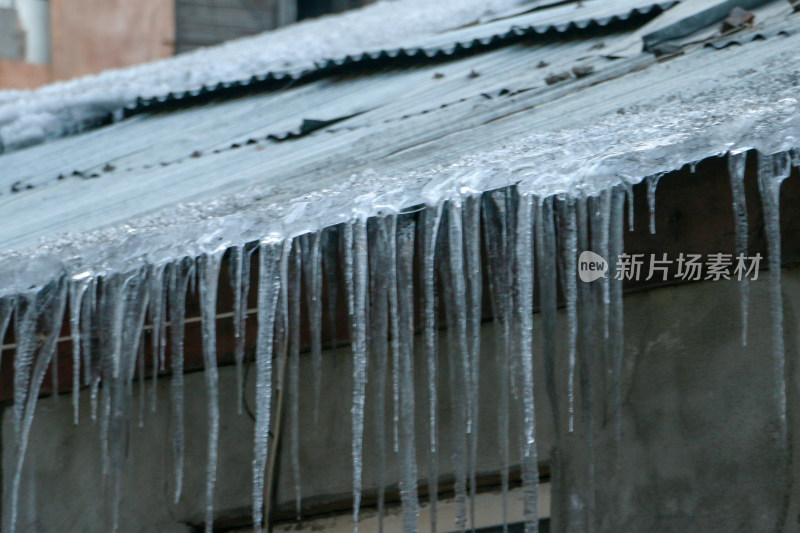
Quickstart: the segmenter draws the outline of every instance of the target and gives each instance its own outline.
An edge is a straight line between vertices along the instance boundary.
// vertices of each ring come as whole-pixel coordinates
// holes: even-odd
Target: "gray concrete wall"
[[[24,35],[21,29],[16,9],[10,8],[0,7],[0,58],[16,60],[23,60],[24,52]]]
[[[786,531],[797,531],[800,508],[800,482],[788,489],[791,480],[800,478],[798,460],[790,470],[776,438],[777,412],[774,403],[768,286],[764,272],[760,280],[751,284],[750,343],[745,349],[740,345],[739,287],[736,282],[710,282],[664,288],[625,296],[624,420],[621,447],[617,450],[611,419],[598,413],[595,445],[596,491],[590,491],[584,419],[579,416],[577,433],[566,436],[562,445],[569,459],[554,474],[568,498],[552,497],[555,514],[567,508],[570,524],[554,524],[557,530],[580,530],[591,516],[588,504],[594,494],[598,531],[705,531],[779,531],[778,523],[786,523]],[[39,404],[22,491],[24,531],[55,532],[71,531],[108,532],[109,509],[102,477],[97,427],[90,423],[87,393],[81,394],[82,424],[73,428],[69,397],[44,399]],[[171,440],[167,378],[158,381],[158,412],[146,412],[142,429],[132,424],[123,491],[122,532],[189,531],[188,525],[202,522],[206,440],[205,387],[202,374],[186,375],[186,420],[187,464],[184,495],[178,504],[171,503]],[[313,423],[310,357],[301,358],[301,459],[304,494],[315,504],[346,499],[351,487],[350,442],[350,354],[347,348],[326,353],[319,426]],[[250,504],[250,469],[253,423],[247,414],[236,414],[234,369],[223,368],[220,375],[222,420],[216,508],[221,516],[245,516]],[[785,340],[789,372],[790,428],[797,427],[798,384],[797,370],[800,270],[784,270]],[[496,443],[498,388],[487,384],[481,391],[479,471],[496,472],[502,464]],[[537,347],[537,416],[540,457],[547,464],[555,443],[538,342]],[[365,488],[376,487],[376,454],[373,411],[368,405],[365,440]],[[448,452],[452,443],[446,379],[441,381],[442,476],[452,471]],[[494,383],[496,346],[493,325],[484,325],[481,371],[486,383]],[[281,507],[291,507],[294,494],[287,449],[283,446],[278,494]],[[7,495],[13,435],[9,409],[3,416],[2,439],[4,491]],[[425,410],[418,410],[418,459],[423,476],[427,459]],[[566,342],[562,319],[559,328],[559,383],[565,383]],[[425,403],[424,364],[417,362],[418,405]],[[397,479],[397,464],[391,463],[388,479]],[[519,426],[512,427],[513,443]]]

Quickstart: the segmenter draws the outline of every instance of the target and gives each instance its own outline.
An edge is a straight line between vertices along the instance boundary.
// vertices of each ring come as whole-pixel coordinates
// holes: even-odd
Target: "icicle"
[[[621,394],[622,382],[622,362],[624,346],[623,288],[622,281],[615,276],[619,256],[624,252],[624,213],[625,195],[623,191],[618,188],[612,190],[609,235],[609,262],[610,266],[609,277],[610,290],[609,294],[610,300],[609,306],[610,324],[610,344],[609,349],[613,363],[611,368],[614,414],[613,413],[615,442],[618,450],[621,437],[622,419],[622,398]]]
[[[260,244],[259,255],[258,317],[258,331],[256,349],[256,413],[254,441],[253,480],[253,512],[254,532],[260,533],[265,518],[263,515],[265,470],[268,453],[272,395],[272,360],[275,326],[275,320],[280,289],[280,269],[283,246],[281,242],[273,240],[265,240]]]
[[[737,257],[746,257],[748,252],[748,222],[744,182],[747,153],[729,153],[728,164],[733,200],[733,205],[735,224],[735,243]],[[742,341],[742,346],[747,346],[748,325],[749,279],[746,275],[739,281],[741,301]]]
[[[624,182],[626,199],[627,204],[628,224],[628,228],[630,232],[634,232],[634,210],[635,212],[634,203],[634,196],[633,187],[630,182]]]
[[[60,388],[59,377],[59,368],[58,353],[55,353],[50,369],[51,373],[51,395],[55,403],[58,404],[59,401],[58,394]]]
[[[104,477],[111,475],[112,487],[115,483],[117,442],[115,430],[118,414],[117,407],[122,405],[128,391],[126,366],[124,358],[128,354],[125,350],[130,333],[128,303],[128,293],[138,288],[136,271],[115,274],[103,279],[101,287],[100,316],[101,324],[99,335],[100,348],[97,374],[93,378],[93,387],[98,387],[101,380],[104,385],[101,390],[100,437],[102,456],[102,470]],[[119,394],[124,399],[118,399]]]
[[[375,375],[377,379],[376,385],[375,418],[376,443],[378,454],[378,532],[383,533],[383,518],[384,514],[386,459],[386,377],[389,354],[388,344],[389,318],[388,298],[389,290],[389,274],[387,244],[383,224],[372,224],[370,228],[370,248],[369,252],[370,272],[370,286],[371,338],[370,347],[372,358],[376,365]]]
[[[430,506],[430,523],[431,533],[437,532],[438,469],[437,428],[437,381],[438,377],[437,328],[436,315],[437,311],[435,273],[436,246],[443,207],[441,203],[436,206],[427,208],[424,212],[423,270],[422,275],[423,280],[424,336],[428,376],[429,424],[429,462],[428,483]]]
[[[602,314],[599,308],[602,296],[602,286],[595,283],[579,283],[578,288],[578,320],[579,328],[582,417],[585,427],[586,460],[587,466],[586,481],[582,484],[585,497],[585,520],[587,533],[593,533],[595,529],[596,486],[595,469],[595,399],[597,384],[597,363],[600,359],[599,350],[606,343],[595,340],[600,339],[598,324],[602,325]],[[590,221],[589,204],[601,200],[597,198],[587,198],[582,196],[577,198],[577,211],[578,249],[600,251],[601,231],[597,231],[597,227],[593,224],[590,241]],[[602,217],[595,219],[602,225]]]
[[[15,357],[15,403],[14,407],[16,436],[10,501],[9,531],[15,532],[18,513],[19,492],[23,468],[30,432],[41,387],[47,369],[56,353],[57,343],[63,319],[67,296],[67,282],[62,279],[46,287],[37,295],[32,294],[22,295],[18,300],[16,338],[18,347],[16,356],[23,358],[19,362]],[[41,344],[37,354],[35,348],[36,340],[36,324],[40,316],[44,317]],[[23,388],[17,389],[17,384]]]
[[[215,490],[218,455],[219,423],[219,390],[217,361],[216,334],[216,319],[218,284],[220,266],[222,258],[222,253],[204,255],[198,259],[203,344],[204,372],[207,390],[207,401],[209,422],[208,445],[208,454],[206,474],[205,531],[211,533],[213,529],[214,494]]]
[[[2,360],[2,347],[10,320],[12,314],[14,309],[14,302],[13,298],[2,298],[0,301],[0,364]]]
[[[322,269],[320,247],[321,234],[317,232],[303,236],[301,242],[303,253],[302,261],[303,265],[303,275],[306,281],[307,306],[308,310],[313,372],[314,394],[314,423],[317,424],[319,419],[319,407],[322,373],[322,355],[321,351],[322,341]]]
[[[230,283],[234,298],[234,337],[235,341],[234,356],[236,367],[237,397],[237,412],[241,415],[244,402],[244,363],[246,332],[246,323],[250,276],[250,255],[245,246],[231,248],[230,261]]]
[[[354,507],[353,511],[354,531],[357,532],[361,500],[362,454],[365,395],[367,363],[367,286],[368,278],[366,221],[360,220],[345,226],[344,240],[345,262],[346,268],[345,275],[348,291],[348,310],[350,315],[353,358],[353,401],[351,410],[353,430],[352,448]]]
[[[144,348],[145,342],[144,338],[141,338],[139,346],[139,354],[137,358],[137,370],[139,386],[139,402],[138,425],[139,428],[144,428],[145,397],[146,391],[145,378],[146,380],[145,371],[145,352]],[[144,336],[144,332],[142,332],[142,337]]]
[[[182,491],[184,459],[184,385],[183,369],[184,365],[184,329],[186,306],[186,294],[193,265],[186,266],[182,260],[172,264],[170,268],[169,289],[169,303],[171,354],[171,400],[173,435],[173,452],[175,481],[174,500],[175,504],[179,501]]]
[[[448,266],[445,285],[446,308],[448,312],[448,327],[450,363],[452,403],[454,411],[453,430],[453,462],[455,473],[455,488],[457,508],[456,517],[456,527],[465,530],[467,513],[467,454],[466,438],[470,431],[469,420],[469,390],[471,381],[470,364],[467,335],[466,298],[463,247],[462,211],[459,199],[449,201],[447,205],[447,237],[448,251],[447,258]]]
[[[82,341],[80,332],[81,328],[81,312],[84,295],[90,284],[94,280],[86,273],[72,277],[70,282],[69,289],[70,329],[72,345],[72,354],[73,372],[72,387],[73,421],[76,426],[79,421],[79,404],[80,382],[81,352]],[[90,370],[86,368],[87,375]]]
[[[513,244],[509,236],[513,227],[511,198],[509,188],[502,191],[484,195],[486,213],[485,238],[490,286],[495,324],[497,328],[496,338],[501,339],[502,353],[496,357],[499,380],[498,425],[498,445],[502,462],[501,479],[503,527],[504,533],[508,531],[508,498],[510,459],[509,436],[510,357],[512,352],[511,342],[511,315],[513,307],[511,281],[513,274]]]
[[[322,255],[322,263],[325,276],[325,281],[328,297],[327,301],[328,305],[328,321],[330,328],[330,345],[335,347],[337,342],[337,324],[336,326],[339,283],[339,275],[338,252],[340,245],[337,227],[333,227],[323,233],[324,240],[321,238],[325,245],[321,247]]]
[[[789,176],[791,169],[791,162],[787,153],[768,155],[759,153],[758,164],[758,180],[764,214],[766,235],[767,236],[770,272],[770,289],[771,295],[774,378],[776,382],[775,397],[780,422],[779,431],[780,444],[784,450],[787,445],[787,416],[784,343],[783,338],[783,306],[781,288],[781,243],[780,220],[780,188],[783,180]]]
[[[119,344],[119,378],[112,378],[104,383],[103,391],[105,396],[103,426],[105,432],[107,432],[106,443],[108,450],[113,500],[112,507],[113,526],[112,531],[116,532],[119,528],[119,514],[121,498],[121,484],[125,445],[128,440],[128,422],[131,417],[131,410],[133,383],[149,298],[149,283],[146,269],[121,276],[119,291],[115,295],[122,303],[123,309],[119,335],[115,332],[109,335],[111,341]]]
[[[612,195],[611,189],[606,189],[601,192],[597,205],[597,210],[595,214],[596,224],[599,224],[599,241],[597,253],[602,257],[608,261],[609,259],[609,238]],[[605,339],[609,339],[610,297],[610,278],[614,275],[608,273],[600,279],[602,294],[603,316],[603,335]]]
[[[166,341],[166,301],[164,289],[166,264],[153,268],[150,280],[150,320],[152,325],[151,336],[151,347],[152,375],[153,383],[151,401],[151,411],[155,412],[157,404],[157,381],[159,370],[164,364]]]
[[[563,245],[565,281],[565,296],[569,329],[569,364],[568,387],[568,429],[570,433],[574,432],[575,400],[575,389],[576,347],[578,331],[577,314],[577,278],[576,274],[577,248],[576,208],[575,200],[565,198],[561,213],[562,217],[566,218],[562,227],[563,235]]]
[[[400,352],[400,398],[401,424],[400,449],[402,472],[400,483],[403,518],[403,533],[416,533],[419,511],[417,483],[418,475],[415,447],[415,417],[414,370],[414,278],[413,274],[415,237],[415,223],[411,215],[399,219],[396,239],[397,261],[398,323],[398,341]]]
[[[98,329],[100,328],[101,318],[98,312],[98,282],[94,279],[90,284],[85,295],[81,311],[81,333],[84,373],[84,386],[90,387],[90,417],[93,422],[97,421],[99,376],[101,371],[100,357],[99,350],[95,349],[95,340],[99,335]]]
[[[398,331],[399,327],[398,316],[397,271],[396,228],[397,223],[396,215],[389,215],[384,220],[389,258],[389,300],[390,334],[392,353],[392,382],[393,414],[392,420],[393,424],[393,452],[398,454],[399,448],[399,374],[400,370],[399,359],[399,344]]]
[[[558,392],[556,373],[557,280],[557,244],[555,228],[553,197],[539,198],[535,224],[536,256],[539,265],[538,272],[540,311],[542,323],[544,367],[546,388],[551,409],[555,443],[552,453],[552,486],[554,498],[560,501],[552,506],[555,512],[566,510],[567,505],[561,503],[566,492],[563,488],[563,479],[562,454],[564,450],[561,403]],[[553,517],[558,527],[560,516]]]
[[[470,430],[470,460],[469,464],[470,486],[470,513],[472,530],[475,530],[475,500],[477,492],[477,481],[476,477],[478,444],[479,398],[479,385],[480,331],[482,316],[482,281],[480,248],[481,216],[481,196],[476,194],[465,197],[463,207],[463,230],[464,240],[467,307],[467,331],[470,362],[469,422]]]
[[[657,175],[646,177],[648,206],[649,214],[649,228],[650,234],[656,234],[656,223],[655,219],[656,213],[656,191],[661,175]]]
[[[288,320],[289,348],[289,384],[291,400],[290,409],[291,418],[290,433],[290,455],[295,491],[295,507],[297,520],[301,520],[301,506],[302,502],[301,479],[299,447],[299,395],[300,351],[300,324],[302,253],[300,247],[293,247],[290,259],[288,286],[289,310]]]
[[[120,376],[122,349],[122,323],[124,319],[124,308],[125,300],[122,296],[125,291],[125,287],[131,276],[118,274],[104,280],[104,286],[106,289],[103,296],[109,313],[108,319],[110,324],[110,329],[109,346],[112,365],[112,377],[117,380]]]
[[[518,287],[517,291],[518,299],[516,307],[517,320],[519,324],[519,350],[521,366],[523,390],[523,426],[524,436],[521,457],[523,474],[525,522],[525,533],[538,533],[538,486],[539,480],[535,420],[534,383],[534,372],[532,348],[533,336],[533,276],[534,270],[533,255],[534,251],[533,240],[533,197],[521,195],[519,202],[516,235],[516,268],[515,275]]]
[[[21,432],[26,400],[30,382],[30,370],[34,361],[36,345],[36,339],[35,335],[37,315],[36,308],[36,295],[22,295],[17,300],[15,319],[15,326],[16,352],[14,360],[14,423],[15,433],[18,437]]]

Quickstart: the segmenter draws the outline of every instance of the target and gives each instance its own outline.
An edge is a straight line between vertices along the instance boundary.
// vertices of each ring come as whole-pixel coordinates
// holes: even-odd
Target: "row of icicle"
[[[362,457],[365,409],[375,406],[379,470],[378,506],[382,525],[387,447],[390,443],[402,466],[400,485],[404,532],[416,532],[419,512],[418,478],[427,479],[432,531],[436,531],[440,449],[438,391],[440,380],[448,379],[452,405],[453,458],[458,530],[474,529],[479,416],[498,416],[504,519],[512,460],[518,457],[524,492],[526,533],[537,531],[538,465],[535,418],[533,342],[541,343],[548,395],[554,415],[556,445],[552,465],[555,489],[573,491],[559,482],[563,435],[580,423],[588,437],[590,487],[570,495],[583,501],[586,531],[594,531],[593,438],[598,411],[609,413],[617,440],[622,434],[622,283],[612,275],[592,284],[577,284],[576,259],[578,251],[591,249],[612,261],[623,251],[626,196],[632,230],[631,187],[618,186],[593,197],[537,197],[512,187],[480,194],[465,194],[413,212],[362,219],[291,239],[265,239],[256,246],[232,248],[227,252],[233,296],[238,398],[243,398],[247,306],[252,252],[258,255],[258,327],[255,356],[255,434],[253,446],[253,520],[256,531],[262,527],[275,373],[273,362],[284,345],[288,351],[289,449],[298,517],[301,510],[301,467],[299,459],[299,397],[300,317],[303,309],[308,317],[315,398],[313,421],[317,422],[322,369],[323,323],[335,322],[338,280],[343,278],[353,358],[352,420],[353,516],[357,531],[361,501]],[[144,330],[150,331],[153,378],[170,363],[175,502],[181,497],[184,464],[183,351],[187,292],[199,288],[209,428],[205,528],[211,532],[219,434],[219,398],[216,347],[217,288],[224,250],[193,259],[97,278],[88,273],[64,277],[37,291],[0,300],[0,331],[4,334],[13,314],[16,342],[13,419],[17,438],[7,527],[16,530],[22,469],[37,401],[48,367],[57,390],[57,366],[52,363],[63,321],[68,316],[72,341],[74,417],[78,423],[78,392],[83,385],[90,390],[92,419],[99,422],[103,469],[113,502],[113,531],[118,530],[124,443],[133,411],[133,382],[145,372]],[[786,407],[780,288],[779,190],[791,169],[791,159],[784,153],[759,157],[758,178],[768,237],[772,295],[776,405],[780,415],[782,443],[786,445]],[[496,355],[498,406],[479,406],[481,322],[490,307],[501,349]],[[743,186],[746,154],[730,154],[729,164],[735,212],[737,253],[747,251],[747,214]],[[556,325],[559,287],[563,294],[568,325],[566,407],[559,394]],[[437,335],[446,327],[449,376],[441,375]],[[428,436],[427,466],[418,465],[415,441],[420,430]],[[368,365],[376,365],[376,398],[367,403]],[[747,338],[748,284],[742,282],[743,343]],[[543,338],[533,339],[534,301],[539,304]],[[414,389],[414,364],[424,364],[425,388]],[[385,435],[386,397],[391,395],[393,435]],[[655,180],[648,180],[651,229],[654,233]],[[510,419],[516,415],[521,432],[519,442],[509,442]],[[417,411],[423,409],[430,424],[420,428],[413,422]],[[414,353],[414,335],[421,328],[424,353]],[[581,417],[576,415],[576,376],[580,378]],[[156,387],[152,387],[151,408],[156,409]],[[485,280],[491,302],[483,302]],[[603,373],[608,383],[588,378]]]

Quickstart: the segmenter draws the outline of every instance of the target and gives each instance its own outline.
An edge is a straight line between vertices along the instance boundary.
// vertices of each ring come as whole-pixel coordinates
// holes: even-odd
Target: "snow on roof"
[[[474,23],[486,16],[513,8],[526,2],[522,0],[383,0],[361,9],[305,21],[251,37],[244,38],[159,61],[122,69],[109,70],[99,74],[56,83],[31,91],[0,91],[0,152],[40,142],[79,131],[83,124],[101,119],[133,102],[139,97],[152,97],[178,91],[190,90],[214,83],[239,80],[273,71],[309,68],[315,61],[357,53],[370,49],[409,40]]]
[[[294,89],[150,117],[125,120],[117,125],[0,157],[0,182],[31,173],[33,189],[4,197],[0,205],[15,227],[0,233],[6,254],[0,257],[0,286],[7,294],[52,278],[54,272],[123,272],[141,263],[157,264],[276,234],[288,237],[360,216],[370,216],[421,202],[436,203],[463,190],[486,190],[514,183],[538,195],[591,194],[618,183],[633,183],[711,156],[754,147],[769,153],[798,147],[800,115],[796,94],[797,33],[722,50],[693,46],[669,61],[658,61],[648,53],[611,61],[596,50],[613,49],[624,34],[566,43],[514,46],[452,62],[334,83],[324,80]],[[275,127],[282,113],[293,119],[353,116],[331,131],[323,131],[288,143],[244,142],[266,126]],[[597,71],[589,77],[551,86],[541,79],[548,73],[570,68],[589,52],[595,54]],[[253,120],[231,120],[241,132],[215,126],[202,128],[208,139],[176,125],[175,120],[196,128],[235,112]],[[56,171],[88,170],[87,176],[55,178]],[[144,128],[155,151],[139,146]],[[364,113],[354,117],[352,104],[367,105]],[[97,170],[109,162],[117,168],[106,175]],[[237,149],[216,149],[224,141],[233,142]],[[181,132],[175,143],[168,137],[171,132]],[[202,157],[191,155],[200,146]]]

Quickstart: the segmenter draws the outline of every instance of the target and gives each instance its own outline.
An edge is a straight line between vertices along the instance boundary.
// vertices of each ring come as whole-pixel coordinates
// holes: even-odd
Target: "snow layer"
[[[384,0],[358,10],[302,22],[252,37],[240,39],[167,59],[124,69],[110,70],[100,74],[52,84],[33,91],[0,91],[0,152],[25,146],[79,131],[82,127],[130,104],[140,97],[147,98],[223,82],[247,79],[254,75],[277,71],[293,71],[311,68],[314,62],[386,46],[470,24],[485,16],[512,8],[526,0]]]
[[[61,235],[43,242],[36,253],[7,254],[2,259],[0,286],[5,294],[45,282],[65,268],[71,275],[85,270],[97,275],[130,270],[143,263],[162,264],[183,256],[196,257],[206,252],[261,239],[265,236],[290,237],[359,217],[393,212],[422,201],[433,206],[465,190],[484,191],[514,183],[534,195],[595,195],[619,183],[633,183],[715,155],[754,147],[768,154],[800,147],[800,103],[796,94],[797,35],[781,41],[767,41],[732,51],[705,50],[693,61],[678,60],[629,75],[616,82],[623,91],[619,98],[632,103],[624,112],[610,111],[580,126],[561,129],[531,127],[537,132],[437,166],[412,172],[376,166],[354,175],[342,175],[337,184],[276,202],[273,191],[255,188],[201,202],[179,205],[122,226],[76,235]],[[598,98],[592,89],[570,101],[563,100],[549,112],[567,116]],[[654,84],[670,75],[676,80],[674,86],[659,87],[672,101],[657,100]],[[736,69],[741,60],[759,64],[759,68]],[[613,91],[605,83],[604,96],[614,105]],[[630,93],[635,87],[643,87],[644,96]],[[486,142],[490,143],[493,132],[486,128]]]

